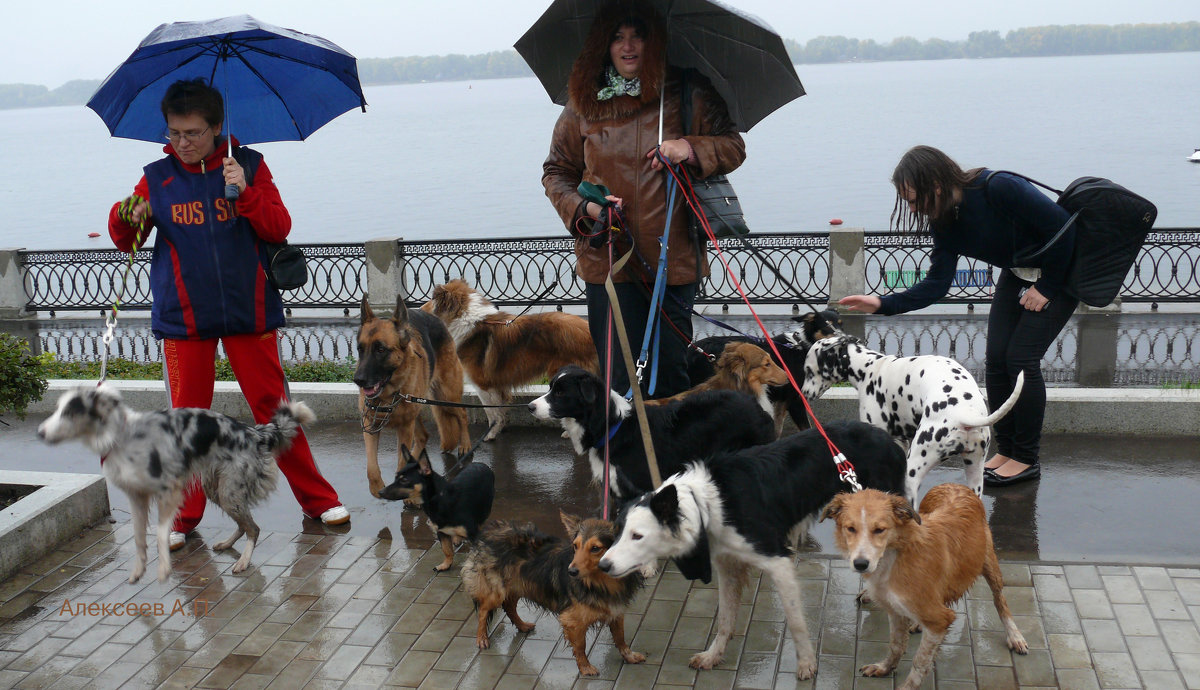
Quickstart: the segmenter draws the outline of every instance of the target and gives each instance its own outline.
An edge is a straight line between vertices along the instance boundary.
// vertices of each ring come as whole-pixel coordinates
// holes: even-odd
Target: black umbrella
[[[747,131],[775,110],[805,93],[779,35],[764,21],[715,0],[638,0],[652,7],[666,20],[668,38],[667,61],[674,66],[696,69],[710,79],[727,106],[731,117],[740,131]],[[515,48],[531,67],[555,103],[567,104],[567,83],[573,63],[579,55],[596,14],[613,0],[556,0],[517,42]]]

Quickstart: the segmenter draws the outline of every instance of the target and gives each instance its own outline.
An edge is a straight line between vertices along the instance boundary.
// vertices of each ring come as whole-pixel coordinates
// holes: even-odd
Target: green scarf
[[[597,101],[605,101],[619,95],[639,96],[641,92],[641,85],[640,78],[626,79],[619,74],[613,65],[609,65],[606,70],[607,86],[599,90],[596,95]]]

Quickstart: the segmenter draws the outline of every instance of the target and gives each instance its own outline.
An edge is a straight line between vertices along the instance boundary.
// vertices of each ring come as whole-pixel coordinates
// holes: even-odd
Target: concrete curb
[[[0,484],[32,485],[41,487],[0,512],[0,582],[21,568],[32,563],[108,515],[110,509],[106,484],[102,475],[0,470]]]
[[[1047,392],[1047,405],[1044,429],[1046,433],[1124,434],[1142,436],[1200,435],[1200,390],[1126,388],[1049,388]],[[323,422],[342,422],[357,418],[357,388],[351,383],[291,383],[292,399],[305,401]],[[114,381],[110,384],[121,390],[127,403],[138,409],[149,410],[164,408],[169,405],[164,383],[160,381]],[[853,389],[838,387],[830,390],[812,405],[819,419],[857,418],[857,395]],[[212,409],[242,419],[250,418],[249,409],[236,382],[216,382]],[[28,407],[31,414],[50,414],[62,390],[81,385],[95,385],[94,381],[52,380],[44,398]],[[534,418],[519,407],[505,410],[511,426],[558,426]],[[513,403],[524,403],[544,393],[547,386],[532,386],[516,390]],[[485,423],[484,410],[469,409],[472,423]],[[479,403],[477,392],[468,385],[463,402]]]

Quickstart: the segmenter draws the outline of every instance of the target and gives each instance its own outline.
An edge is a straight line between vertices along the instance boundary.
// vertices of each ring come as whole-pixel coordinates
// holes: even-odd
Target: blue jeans
[[[1025,376],[1022,392],[1014,408],[993,426],[997,453],[1027,464],[1038,463],[1046,400],[1045,382],[1040,367],[1041,361],[1048,349],[1075,311],[1079,301],[1064,292],[1052,299],[1041,312],[1028,311],[1018,303],[1020,290],[1033,284],[1018,278],[1007,269],[1002,271],[996,287],[989,315],[985,359],[986,385],[990,410],[995,410],[1011,395],[1018,372],[1024,371]]]
[[[698,289],[698,283],[691,284],[667,286],[661,307],[670,323],[663,322],[659,330],[658,371],[654,398],[667,397],[691,388],[685,360],[687,346],[693,338],[691,311]],[[641,283],[614,283],[635,364],[639,356],[650,307],[650,289]],[[607,354],[609,299],[604,285],[587,283],[586,288],[589,328],[599,356],[601,379],[605,377],[605,365]],[[612,370],[612,389],[623,395],[629,390],[629,380],[621,353],[618,337],[614,329],[612,336],[613,357]],[[655,352],[651,346],[649,362],[643,373],[642,390],[645,395],[649,385]]]

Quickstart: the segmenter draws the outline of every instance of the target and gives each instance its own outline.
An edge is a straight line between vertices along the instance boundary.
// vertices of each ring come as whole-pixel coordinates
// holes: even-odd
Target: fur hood
[[[665,63],[666,33],[662,20],[651,8],[625,0],[620,0],[606,6],[597,16],[593,23],[580,54],[574,63],[568,83],[568,105],[587,121],[597,121],[627,117],[637,112],[647,105],[657,101],[664,79]],[[639,75],[642,85],[641,95],[637,97],[622,95],[603,101],[596,100],[596,92],[605,85],[604,72],[611,63],[610,47],[613,36],[624,20],[632,16],[641,19],[648,28],[644,41],[642,66]]]

